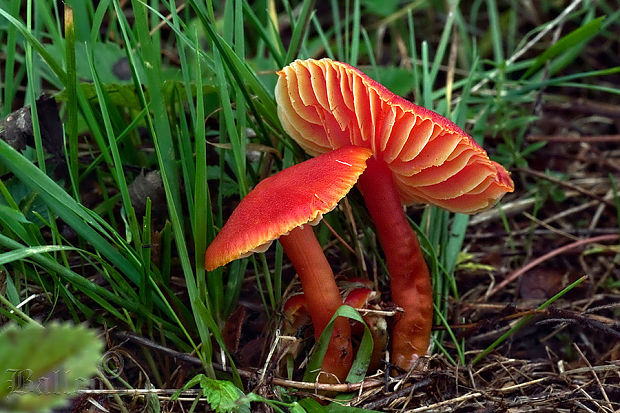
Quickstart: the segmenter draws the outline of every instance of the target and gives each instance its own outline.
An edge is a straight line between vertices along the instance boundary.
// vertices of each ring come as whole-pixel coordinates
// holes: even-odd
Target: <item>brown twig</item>
[[[590,362],[583,353],[577,344],[573,343],[574,348],[576,349],[582,359],[586,364],[591,372],[606,402],[609,407],[611,412],[615,411],[607,394],[604,387],[595,371],[594,372],[593,367]]]
[[[355,255],[356,253],[354,249],[341,237],[327,221],[323,219],[322,222],[329,230],[340,242],[343,246],[353,254]]]
[[[593,143],[620,142],[620,133],[615,135],[604,135],[582,136],[550,135],[552,136],[528,136],[526,139],[529,141],[542,141],[558,143]]]
[[[501,231],[485,232],[466,234],[465,238],[474,240],[491,239],[496,239],[507,236],[509,234],[514,237],[517,236],[521,236],[531,234],[535,236],[542,236],[555,234],[555,232],[547,229],[536,229],[532,230],[527,228],[521,230],[515,231],[509,233],[503,230]],[[589,236],[607,234],[613,234],[618,233],[618,227],[613,228],[605,228],[583,229],[578,229],[580,228],[566,230],[563,232],[576,236]]]
[[[302,382],[275,377],[269,379],[274,384],[280,386],[312,391],[343,393],[357,391],[361,388],[368,389],[377,387],[383,385],[384,381],[379,379],[369,378],[360,383],[343,383],[339,384]],[[198,366],[203,366],[199,358],[168,348],[145,338],[126,332],[118,332],[114,335],[119,338],[132,341],[136,343],[165,353],[173,357]],[[253,378],[260,374],[260,369],[237,369],[240,376],[246,378]],[[212,362],[214,369],[229,372],[233,371],[229,367],[225,367],[218,363]]]
[[[410,393],[433,384],[433,378],[428,377],[413,384],[402,388],[385,397],[367,403],[361,406],[361,408],[366,409],[372,410],[378,408],[384,407],[388,405],[399,398],[404,396]]]
[[[486,294],[483,299],[487,299],[493,295],[526,272],[540,264],[556,256],[564,253],[575,248],[577,248],[587,244],[608,241],[614,241],[618,239],[618,234],[609,234],[580,240],[553,250],[546,254],[532,261],[518,270],[510,274],[501,282]]]
[[[612,207],[615,207],[615,203],[611,200],[607,199],[581,187],[577,185],[555,178],[544,173],[527,168],[517,168],[518,171],[543,179],[561,186],[567,188],[574,190],[582,194],[592,198],[596,199],[600,202],[603,202]]]
[[[545,103],[545,109],[558,110],[565,110],[588,114],[595,114],[611,118],[620,118],[620,108],[617,104],[609,103],[605,103],[589,99],[581,98],[571,99],[565,102],[554,102],[552,101]],[[546,97],[553,98],[554,96],[548,93]]]

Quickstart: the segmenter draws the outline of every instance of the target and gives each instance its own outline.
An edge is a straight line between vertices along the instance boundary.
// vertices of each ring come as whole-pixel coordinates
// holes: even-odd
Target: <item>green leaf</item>
[[[549,60],[557,56],[567,50],[591,39],[599,32],[603,21],[606,17],[602,16],[591,21],[563,37],[541,54],[523,76],[523,78],[527,78]]]
[[[89,378],[96,373],[103,346],[102,341],[97,338],[95,332],[82,326],[54,323],[44,328],[33,324],[20,328],[14,325],[5,326],[0,333],[0,364],[4,368],[0,370],[0,411],[22,412],[27,411],[45,412],[55,407],[64,405],[67,398],[77,390],[88,384]]]
[[[306,398],[299,401],[299,404],[304,408],[306,412],[311,413],[324,413],[327,411],[325,407],[315,400],[310,398]]]
[[[204,395],[207,399],[212,409],[219,413],[220,412],[239,411],[249,411],[249,402],[240,400],[244,395],[242,391],[236,387],[233,383],[229,381],[212,379],[203,375],[200,381],[200,385]],[[241,401],[241,405],[237,403]]]
[[[380,67],[374,67],[364,68],[364,72],[370,77],[378,81],[388,88],[392,92],[400,96],[405,96],[410,94],[415,88],[415,78],[412,74],[411,70],[400,67],[391,66],[387,67]]]
[[[130,82],[130,75],[128,76],[127,70],[121,70],[121,65],[120,60],[125,57],[125,53],[118,44],[109,42],[98,42],[93,44],[95,58],[94,63],[103,83],[109,83]],[[86,52],[86,43],[76,42],[75,47],[77,78],[83,82],[93,80],[92,76],[88,63],[88,58]],[[49,54],[53,56],[61,56],[64,51],[64,46],[61,44],[45,44],[44,47]]]
[[[177,398],[185,390],[192,387],[197,384],[201,386],[203,396],[207,399],[211,408],[217,413],[224,412],[249,412],[251,398],[246,398],[243,392],[231,382],[226,380],[220,380],[209,378],[201,373],[190,380],[178,391],[172,396],[173,400]]]
[[[507,331],[481,352],[471,361],[471,366],[475,365],[479,361],[487,355],[509,337],[526,325],[535,317],[535,314],[531,314],[522,318]],[[587,279],[587,274],[578,279],[536,308],[536,310],[543,310]]]
[[[39,246],[29,247],[17,249],[7,252],[0,254],[0,265],[2,265],[15,261],[21,260],[34,255],[47,253],[56,251],[73,250],[80,250],[74,247],[64,246],[48,245],[46,246]]]
[[[306,413],[306,411],[299,403],[295,402],[291,404],[291,405],[289,408],[290,413]]]
[[[347,305],[342,305],[334,314],[331,320],[321,334],[315,346],[313,353],[310,357],[303,380],[309,382],[315,382],[317,377],[331,337],[333,329],[333,324],[336,318],[340,316],[360,322],[364,325],[364,331],[356,357],[347,376],[346,381],[350,383],[359,383],[364,379],[370,360],[373,348],[373,342],[370,330],[357,310]]]

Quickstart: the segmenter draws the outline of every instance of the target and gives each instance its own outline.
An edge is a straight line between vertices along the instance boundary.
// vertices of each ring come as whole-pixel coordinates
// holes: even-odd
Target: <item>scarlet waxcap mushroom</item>
[[[366,161],[372,153],[366,149],[349,146],[290,167],[260,182],[239,204],[207,250],[205,256],[205,267],[209,271],[226,264],[244,255],[306,223],[310,223],[333,209],[355,184],[366,167]]]
[[[306,306],[312,320],[316,339],[320,335],[336,311],[342,304],[342,299],[334,279],[333,273],[311,227],[305,224],[315,222],[337,205],[338,201],[346,195],[366,168],[366,160],[372,155],[370,150],[349,145],[288,168],[260,182],[239,204],[205,253],[205,266],[207,270],[212,270],[255,250],[264,250],[264,245],[279,237],[285,253],[291,261],[299,276],[305,296]],[[339,316],[334,322],[333,332],[321,367],[327,377],[319,377],[321,381],[344,381],[353,361],[349,321]]]
[[[428,351],[432,321],[432,292],[429,273],[415,233],[408,222],[401,205],[419,202],[434,204],[455,212],[474,213],[491,207],[507,192],[513,191],[514,185],[507,171],[500,165],[490,160],[483,149],[451,121],[429,110],[416,105],[394,94],[359,70],[344,63],[324,59],[320,60],[298,60],[278,72],[279,77],[275,92],[279,117],[283,127],[308,153],[316,155],[332,149],[351,144],[371,149],[373,153],[358,184],[376,228],[386,259],[391,278],[392,300],[404,310],[397,318],[392,335],[392,359],[397,366],[407,370],[415,366],[418,357]]]
[[[373,350],[369,365],[369,372],[378,369],[387,347],[387,323],[383,315],[369,313],[363,315],[363,319],[370,330],[373,341]],[[367,286],[355,288],[349,291],[344,301],[345,304],[357,309],[369,309],[375,307],[370,303],[379,297],[379,294],[370,288],[372,283],[361,282]],[[352,336],[360,336],[363,332],[363,326],[358,323],[354,323],[351,329]]]
[[[291,296],[285,303],[283,307],[284,318],[286,319],[285,329],[285,333],[289,335],[293,334],[305,324],[311,320],[307,311],[305,295],[303,293]]]
[[[473,213],[492,207],[504,193],[513,191],[514,185],[507,171],[500,165],[490,160],[485,152],[474,140],[448,119],[399,97],[359,70],[347,64],[327,59],[315,60],[296,60],[278,72],[279,77],[275,92],[279,117],[283,127],[308,153],[314,155],[351,144],[372,149],[375,158],[383,161],[389,166],[402,203],[406,205],[416,202],[434,204],[454,212]]]

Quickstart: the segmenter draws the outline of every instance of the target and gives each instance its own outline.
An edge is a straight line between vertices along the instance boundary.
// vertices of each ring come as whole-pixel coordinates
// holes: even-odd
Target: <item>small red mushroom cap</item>
[[[278,72],[279,77],[275,91],[279,117],[284,128],[309,154],[316,155],[337,148],[353,144],[371,149],[375,158],[385,161],[392,172],[402,203],[407,204],[417,202],[434,204],[455,212],[474,213],[491,207],[507,192],[513,192],[514,186],[509,174],[502,166],[490,160],[486,153],[475,141],[452,122],[436,113],[412,103],[394,94],[359,70],[349,65],[328,59],[316,60],[296,60]]]
[[[343,303],[357,309],[363,308],[372,300],[378,295],[376,292],[369,288],[365,287],[360,287],[349,291]]]
[[[314,221],[333,209],[355,184],[366,167],[366,161],[371,155],[371,151],[362,147],[348,146],[324,154],[288,168],[260,182],[239,204],[205,253],[205,267],[209,271],[235,260],[301,225]]]
[[[287,323],[284,330],[285,334],[290,335],[294,335],[302,326],[311,322],[310,314],[308,312],[304,293],[291,296],[285,303],[283,307],[283,312]]]
[[[283,307],[283,311],[286,318],[290,320],[294,319],[302,313],[307,312],[305,296],[302,292],[301,294],[292,295],[285,303]]]

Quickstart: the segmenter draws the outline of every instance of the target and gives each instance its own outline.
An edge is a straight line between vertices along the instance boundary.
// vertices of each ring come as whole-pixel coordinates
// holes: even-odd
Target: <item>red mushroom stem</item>
[[[419,356],[426,354],[429,346],[433,314],[432,293],[428,268],[421,252],[418,239],[406,218],[391,172],[385,162],[371,157],[367,162],[367,168],[357,182],[363,195],[368,210],[374,222],[380,242],[384,251],[391,280],[392,300],[405,311],[397,318],[392,335],[392,362],[402,368],[412,368]]]
[[[342,298],[335,281],[333,273],[320,245],[317,240],[310,225],[304,225],[293,230],[288,234],[279,238],[286,254],[293,264],[300,278],[306,301],[307,309],[313,323],[315,338],[318,339],[335,312],[342,304]],[[322,371],[334,376],[343,383],[352,364],[352,351],[350,327],[347,318],[339,317],[334,321],[334,327],[328,348],[322,363]],[[328,377],[327,381],[331,381]]]

